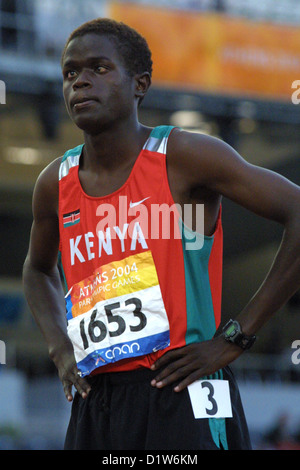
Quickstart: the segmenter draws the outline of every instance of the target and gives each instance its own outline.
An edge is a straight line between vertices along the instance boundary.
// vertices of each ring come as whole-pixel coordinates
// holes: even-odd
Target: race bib
[[[96,368],[122,359],[135,357],[151,353],[168,347],[170,343],[169,330],[169,324],[159,284],[155,266],[151,252],[147,251],[102,266],[89,277],[74,285],[66,295],[66,302],[68,326],[68,334],[73,344],[77,365],[83,377],[89,374]]]
[[[232,410],[229,386],[229,382],[226,380],[217,380],[199,380],[188,386],[188,389],[192,406],[195,419],[208,418],[225,418],[232,417]]]

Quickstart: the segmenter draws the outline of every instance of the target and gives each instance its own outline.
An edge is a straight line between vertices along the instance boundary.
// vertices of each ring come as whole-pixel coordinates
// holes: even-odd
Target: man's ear
[[[136,84],[135,95],[138,99],[139,97],[139,103],[143,99],[147,92],[151,84],[151,78],[149,73],[148,72],[144,72],[143,74],[136,75],[135,78]]]

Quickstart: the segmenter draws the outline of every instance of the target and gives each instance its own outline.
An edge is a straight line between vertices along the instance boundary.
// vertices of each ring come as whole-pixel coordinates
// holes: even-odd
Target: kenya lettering
[[[72,267],[77,260],[81,263],[94,259],[97,253],[98,258],[101,258],[102,250],[109,255],[113,254],[113,249],[114,245],[111,240],[117,240],[122,252],[126,251],[124,241],[129,234],[131,239],[129,250],[134,251],[138,242],[144,249],[148,248],[145,238],[139,223],[135,222],[131,236],[128,232],[128,224],[124,224],[122,228],[115,226],[113,227],[114,233],[112,237],[110,226],[105,230],[105,234],[103,231],[98,231],[96,236],[93,232],[89,232],[70,239],[70,260]],[[98,238],[97,249],[94,242],[97,237]]]

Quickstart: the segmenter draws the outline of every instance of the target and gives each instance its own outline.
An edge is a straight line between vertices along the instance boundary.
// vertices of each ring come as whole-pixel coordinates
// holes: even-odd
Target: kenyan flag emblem
[[[80,211],[78,208],[78,210],[68,213],[64,214],[63,217],[63,225],[65,228],[76,224],[79,223],[80,219]]]

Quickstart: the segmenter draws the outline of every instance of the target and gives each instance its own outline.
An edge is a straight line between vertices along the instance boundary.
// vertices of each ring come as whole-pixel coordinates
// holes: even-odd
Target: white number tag
[[[224,380],[199,380],[188,386],[189,393],[195,419],[204,418],[221,418],[232,417],[232,411],[229,387],[228,381]]]

